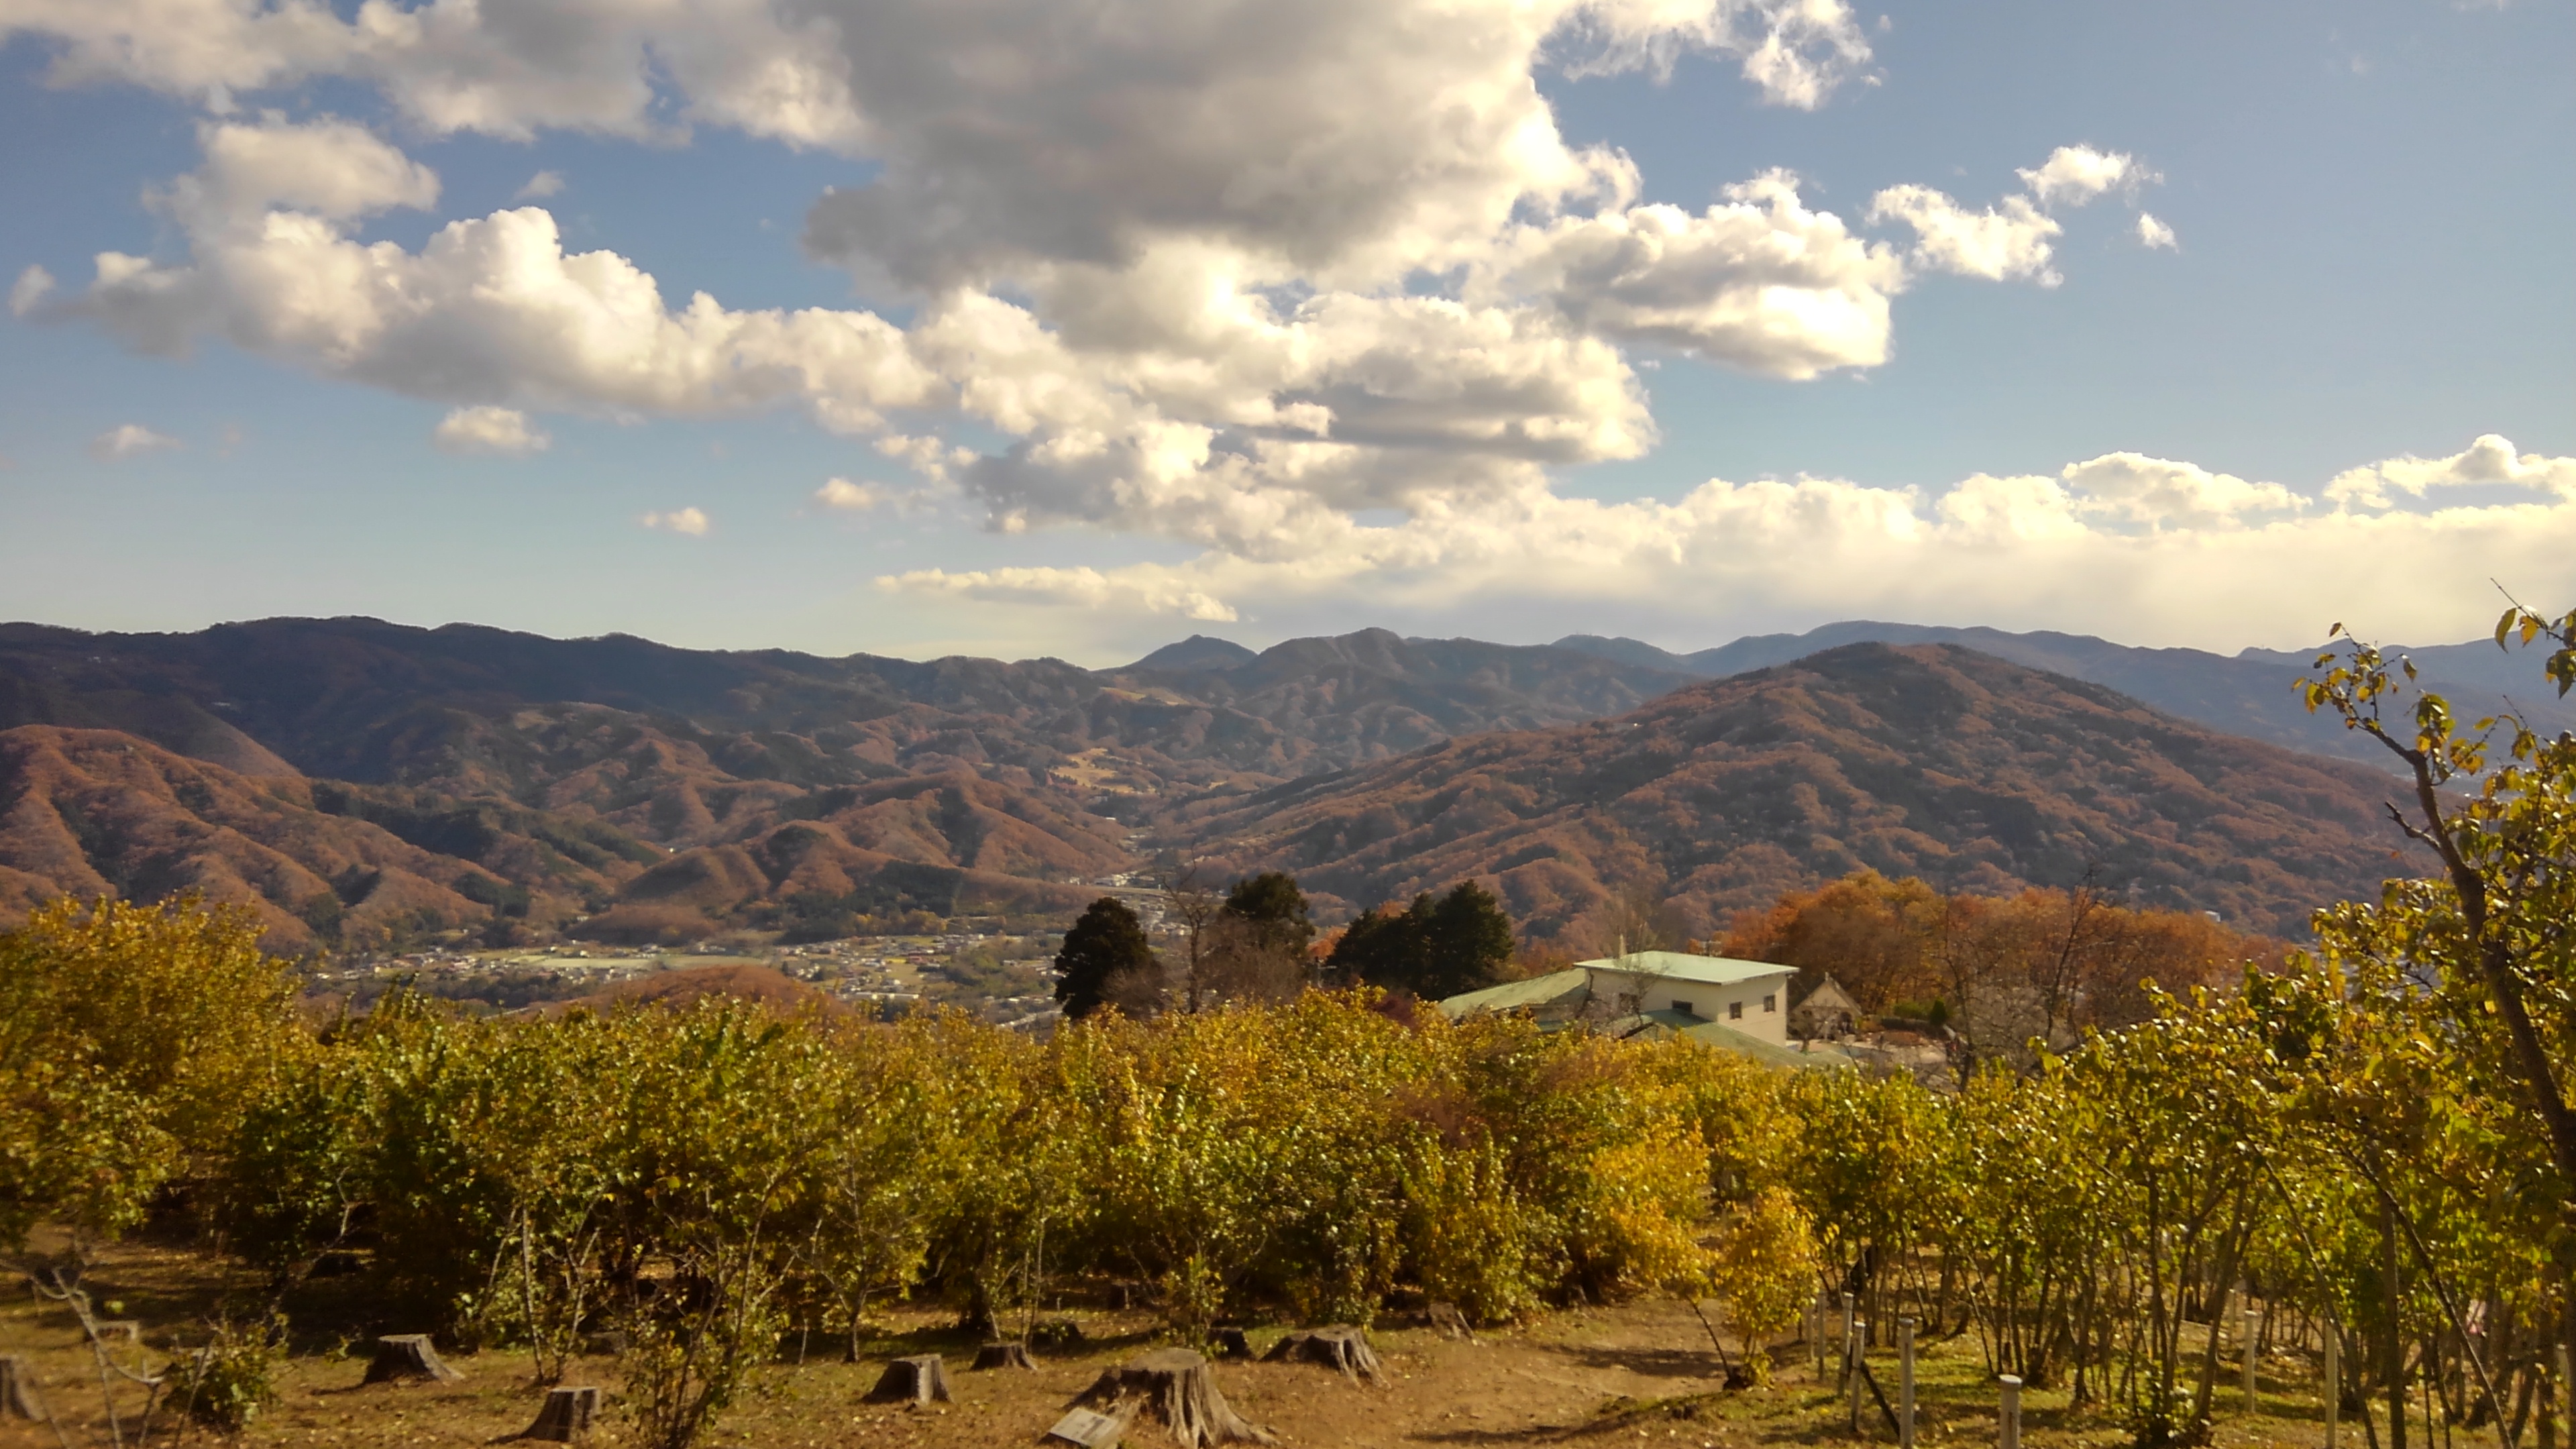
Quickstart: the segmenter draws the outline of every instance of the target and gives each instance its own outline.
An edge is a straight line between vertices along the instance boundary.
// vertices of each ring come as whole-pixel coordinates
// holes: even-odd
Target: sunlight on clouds
[[[1104,573],[1092,568],[1013,568],[955,573],[932,569],[878,579],[878,585],[885,590],[951,595],[985,601],[1053,608],[1069,607],[1179,617],[1195,621],[1234,622],[1239,617],[1233,609],[1157,565],[1137,565]]]
[[[2178,248],[2178,239],[2174,229],[2149,213],[2141,212],[2137,219],[2137,234],[2142,245],[2150,249],[2174,250]]]
[[[89,441],[88,450],[93,459],[103,462],[117,462],[152,453],[179,449],[182,445],[178,439],[162,434],[140,424],[126,423],[101,433]]]
[[[35,309],[54,289],[56,280],[50,272],[40,265],[29,265],[19,274],[9,292],[8,307],[12,316],[23,317]]]
[[[1892,353],[1892,300],[1926,271],[2055,285],[2053,205],[2074,206],[2154,178],[2129,154],[2065,145],[2020,176],[2030,192],[1974,208],[1923,185],[1881,190],[1866,219],[1913,230],[1910,248],[1863,237],[1780,169],[1752,175],[1698,211],[1651,200],[1629,155],[1567,140],[1538,82],[1542,74],[1666,73],[1686,54],[1730,59],[1762,102],[1809,108],[1869,76],[1870,48],[1845,0],[1322,0],[1295,12],[1141,0],[1118,21],[1033,0],[781,4],[765,0],[610,0],[542,15],[519,5],[366,6],[348,23],[324,7],[231,0],[0,0],[0,27],[53,36],[58,79],[123,78],[201,100],[200,166],[150,193],[186,243],[183,258],[98,253],[92,283],[62,306],[144,352],[178,353],[209,337],[325,375],[448,404],[441,448],[521,456],[546,446],[530,410],[689,418],[788,407],[913,469],[921,492],[837,477],[813,494],[816,512],[864,513],[963,502],[995,533],[1084,526],[1180,540],[1246,577],[1452,578],[1478,558],[1526,569],[1540,539],[1606,558],[1688,556],[1711,529],[1848,547],[1853,538],[2044,541],[2101,531],[2234,527],[2264,494],[2214,474],[1969,480],[1942,502],[1814,480],[1702,488],[1668,513],[1557,497],[1555,469],[1644,456],[1659,440],[1632,349],[1663,349],[1791,381],[1880,367]],[[692,123],[837,150],[875,163],[867,184],[825,193],[806,216],[806,249],[905,306],[903,326],[859,308],[731,310],[706,293],[666,300],[656,279],[615,250],[568,251],[555,215],[532,203],[444,223],[415,248],[362,238],[367,218],[436,203],[440,177],[359,124],[239,108],[238,96],[324,77],[371,85],[419,132],[524,137],[557,127],[674,141]],[[1129,570],[918,573],[907,587],[1219,617],[1222,589]],[[650,513],[647,527],[703,534],[703,513]],[[561,175],[538,171],[518,199],[556,195]],[[1361,527],[1372,509],[1406,514],[1399,529]]]
[[[711,520],[707,514],[695,506],[687,506],[675,510],[646,512],[639,521],[645,528],[691,537],[703,537],[711,531]]]
[[[2435,490],[2493,484],[2547,494],[2562,503],[2576,501],[2576,459],[2546,457],[2536,454],[2516,455],[2509,440],[2493,434],[2478,437],[2466,451],[2443,458],[2425,459],[2410,456],[2388,460],[2340,473],[2325,486],[2324,497],[2344,509],[2388,509],[2397,506],[2394,494],[2422,500]]]
[[[440,450],[453,453],[522,457],[546,450],[552,444],[549,436],[531,424],[527,415],[516,410],[486,405],[456,409],[447,414],[433,430],[433,442]]]
[[[1874,222],[1901,221],[1918,234],[1911,258],[1921,268],[1996,281],[2029,278],[2046,288],[2060,285],[2063,279],[2050,265],[2053,240],[2063,228],[2025,196],[2009,196],[1997,207],[1972,212],[1941,191],[1909,183],[1882,190],[1872,200],[1869,215]]]
[[[2110,632],[2114,637],[2234,647],[2250,632],[2310,633],[2316,580],[2368,571],[2375,613],[2406,632],[2453,633],[2478,627],[2485,578],[2559,577],[2576,543],[2576,459],[2515,455],[2504,439],[2487,437],[2449,459],[2394,459],[2342,474],[2326,489],[2330,501],[2362,503],[2373,486],[2419,497],[2432,489],[2495,481],[2526,490],[2530,499],[2401,511],[2324,507],[2278,483],[2252,481],[2185,463],[2120,452],[2070,464],[2055,477],[1977,475],[1936,496],[1829,479],[1707,483],[1672,502],[1561,498],[1538,486],[1479,507],[1428,510],[1389,528],[1350,526],[1298,557],[1266,560],[1213,551],[1184,564],[1111,569],[920,570],[879,579],[881,588],[1009,605],[1071,605],[1142,616],[1215,608],[1272,620],[1358,599],[1374,610],[1487,611],[1545,600],[1688,620],[1718,617],[1908,617]]]
[[[2133,156],[2079,145],[2058,147],[2040,167],[2016,171],[2034,198],[2044,208],[2063,204],[2080,207],[2108,191],[2118,189],[2133,191],[2139,186],[2162,179],[2157,174],[2140,165]]]

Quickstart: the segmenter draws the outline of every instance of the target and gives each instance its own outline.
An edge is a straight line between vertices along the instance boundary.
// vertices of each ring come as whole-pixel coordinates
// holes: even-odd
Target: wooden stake
[[[2250,1301],[2242,1312],[2243,1334],[2242,1352],[2243,1360],[2242,1374],[2245,1409],[2249,1415],[2256,1411],[2258,1403],[2257,1380],[2260,1312],[2250,1305]]]
[[[1912,1317],[1899,1317],[1897,1337],[1900,1358],[1899,1371],[1899,1391],[1898,1434],[1900,1449],[1915,1449],[1915,1366],[1914,1355],[1917,1320]]]
[[[2004,1375],[1999,1378],[2001,1395],[1999,1423],[1999,1449],[2020,1449],[2020,1392],[2023,1384],[2018,1376]]]
[[[2336,1449],[2340,1393],[2339,1334],[2330,1322],[2325,1328],[2323,1357],[2325,1449]]]

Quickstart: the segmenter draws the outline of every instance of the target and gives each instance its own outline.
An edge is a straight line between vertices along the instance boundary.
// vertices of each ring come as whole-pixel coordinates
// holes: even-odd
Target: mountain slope
[[[1615,664],[1575,651],[1457,641],[1408,641],[1384,630],[1281,644],[1255,657],[1201,650],[1205,667],[1136,666],[1096,674],[1056,660],[822,658],[783,651],[691,651],[624,636],[568,641],[458,624],[424,630],[364,619],[275,619],[175,635],[119,635],[0,624],[0,729],[25,723],[115,728],[232,768],[508,797],[534,807],[569,805],[609,777],[622,810],[660,783],[715,776],[807,789],[963,771],[1026,787],[1079,757],[1146,794],[1198,788],[1248,774],[1270,780],[1393,756],[1453,733],[1566,722],[1617,712],[1687,681],[1687,675]]]
[[[2247,928],[2297,933],[2314,907],[2375,888],[2396,846],[2374,817],[2383,782],[2366,770],[2216,733],[2101,688],[1950,646],[1860,645],[1675,692],[1627,715],[1582,725],[1456,740],[1386,764],[1193,807],[1167,834],[1234,869],[1282,868],[1349,905],[1365,905],[1475,876],[1494,882],[1533,935],[1590,948],[1610,894],[1633,885],[1672,898],[1696,933],[1716,929],[1727,912],[1861,868],[1922,876],[1944,889],[1999,893],[2084,879],[2147,905],[2212,910]]]
[[[1134,867],[1125,827],[1103,811],[1142,816],[1163,799],[1262,785],[1405,753],[1461,732],[1561,723],[1628,709],[1686,679],[1553,648],[1405,640],[1383,630],[1282,644],[1257,656],[1231,646],[1160,652],[1165,664],[1094,674],[1057,661],[901,660],[678,650],[627,637],[564,641],[463,626],[426,630],[359,620],[285,620],[219,627],[189,635],[99,635],[28,625],[0,626],[0,726],[56,743],[89,729],[78,757],[93,764],[129,747],[155,762],[161,785],[66,763],[91,840],[67,855],[58,827],[0,835],[0,924],[43,895],[114,888],[151,899],[195,882],[220,898],[267,902],[281,950],[493,922],[493,900],[435,900],[402,882],[504,881],[532,925],[631,940],[678,940],[745,923],[824,933],[862,913],[1051,910],[1080,902],[1072,884]],[[395,882],[422,902],[340,926],[321,899],[349,867],[358,822],[414,850]],[[208,789],[218,801],[291,801],[305,815],[254,838],[197,810]],[[175,786],[186,759],[219,785]]]
[[[212,902],[248,906],[266,923],[269,949],[293,952],[324,944],[377,945],[422,932],[486,925],[497,913],[545,924],[580,912],[584,898],[603,898],[640,868],[633,843],[521,818],[504,825],[465,812],[420,812],[294,777],[257,778],[172,753],[120,732],[25,726],[0,732],[0,922],[58,895],[113,894],[150,902],[193,890]]]
[[[1637,667],[1664,669],[1705,678],[1729,677],[1854,643],[1955,644],[2019,664],[2105,686],[2189,720],[2276,745],[2388,767],[2390,758],[2377,743],[2343,728],[2337,718],[2308,713],[2295,688],[2318,652],[2247,650],[2233,657],[2198,650],[2137,648],[2079,635],[1848,621],[1797,634],[1750,636],[1682,656],[1630,639],[1575,634],[1556,644]],[[2557,701],[2542,681],[2536,661],[2480,642],[2407,651],[2423,669],[2425,689],[2445,694],[2468,720],[2499,711],[2510,698],[2547,731],[2576,727],[2576,712]]]

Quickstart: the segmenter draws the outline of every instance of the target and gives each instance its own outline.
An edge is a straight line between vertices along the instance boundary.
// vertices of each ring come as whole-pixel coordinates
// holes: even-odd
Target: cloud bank
[[[1536,630],[1573,613],[1722,621],[1890,617],[2075,629],[2135,640],[2233,647],[2248,637],[2311,638],[2332,621],[2314,616],[2320,584],[2360,597],[2393,627],[2474,633],[2495,611],[2487,579],[2560,579],[2576,542],[2576,460],[2520,453],[2492,434],[2450,457],[2388,459],[2336,475],[2316,495],[2139,453],[2113,453],[2067,465],[2055,475],[1971,476],[1938,493],[1808,477],[1740,483],[1713,479],[1673,502],[1566,499],[1539,487],[1474,510],[1434,510],[1388,528],[1351,525],[1301,557],[1270,559],[1211,551],[1187,562],[1111,569],[914,570],[880,578],[886,593],[1023,608],[1076,606],[1115,615],[1207,620],[1307,617],[1338,598],[1361,597],[1412,613],[1523,621]]]

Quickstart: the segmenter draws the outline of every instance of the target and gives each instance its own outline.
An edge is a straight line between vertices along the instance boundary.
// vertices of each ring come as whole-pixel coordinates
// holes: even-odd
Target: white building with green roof
[[[1848,1056],[1836,1051],[1811,1052],[1790,1044],[1788,991],[1795,969],[1772,963],[1654,951],[1581,962],[1566,970],[1451,997],[1438,1004],[1453,1021],[1482,1013],[1526,1011],[1545,1026],[1561,1026],[1581,1022],[1610,1035],[1679,1035],[1783,1066],[1848,1065]]]

